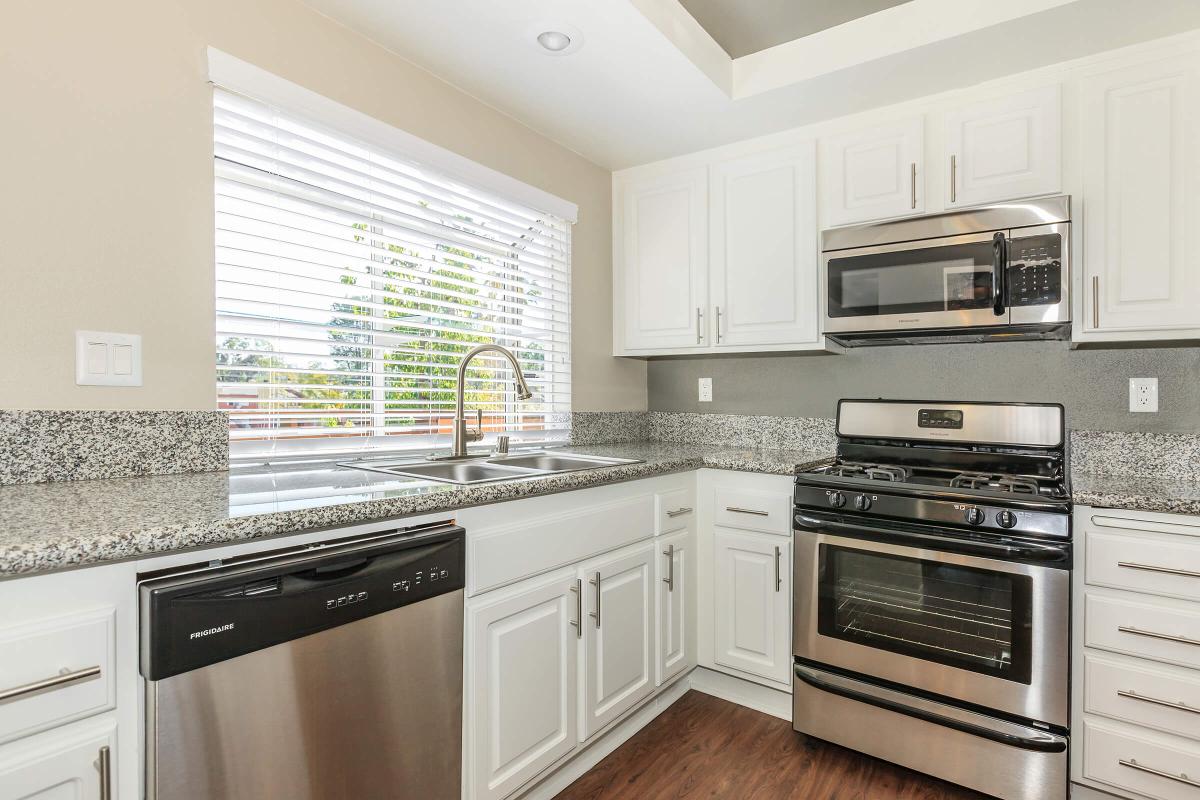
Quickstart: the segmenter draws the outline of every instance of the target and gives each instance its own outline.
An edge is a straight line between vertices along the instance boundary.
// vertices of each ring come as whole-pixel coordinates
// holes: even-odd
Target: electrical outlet
[[[1129,412],[1158,412],[1159,408],[1158,389],[1158,378],[1131,378],[1129,382]]]
[[[699,378],[699,402],[712,402],[713,398],[712,378]]]

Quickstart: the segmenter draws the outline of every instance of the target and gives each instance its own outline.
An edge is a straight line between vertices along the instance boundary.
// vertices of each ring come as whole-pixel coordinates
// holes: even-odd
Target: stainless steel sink
[[[464,485],[549,475],[566,472],[592,469],[639,462],[635,459],[624,459],[571,454],[557,454],[538,451],[491,457],[484,455],[462,459],[416,461],[412,459],[363,459],[339,464],[349,467],[405,477]]]

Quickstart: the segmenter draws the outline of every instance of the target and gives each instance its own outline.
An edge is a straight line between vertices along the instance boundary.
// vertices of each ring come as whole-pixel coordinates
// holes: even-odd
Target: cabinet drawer
[[[691,487],[656,493],[656,534],[659,535],[685,529],[696,518],[695,503],[695,493]]]
[[[0,741],[5,741],[112,708],[115,704],[114,655],[114,609],[104,609],[94,612],[42,620],[0,630]]]
[[[716,525],[733,528],[786,535],[791,534],[791,520],[792,498],[790,494],[766,492],[748,489],[717,486],[715,492],[714,521]]]
[[[1185,741],[1159,735],[1134,727],[1088,719],[1084,720],[1083,742],[1084,775],[1088,778],[1161,800],[1195,800],[1200,792],[1200,747]]]
[[[1099,530],[1090,530],[1087,535],[1086,558],[1086,583],[1155,594],[1166,594],[1192,600],[1200,600],[1200,538],[1128,532],[1103,532]]]
[[[1088,646],[1181,665],[1200,670],[1200,611],[1181,608],[1185,604],[1156,601],[1147,596],[1135,596],[1137,600],[1096,594],[1088,592],[1085,597],[1085,641]]]
[[[1200,674],[1120,661],[1089,652],[1085,654],[1085,711],[1112,717],[1195,739],[1200,739]]]

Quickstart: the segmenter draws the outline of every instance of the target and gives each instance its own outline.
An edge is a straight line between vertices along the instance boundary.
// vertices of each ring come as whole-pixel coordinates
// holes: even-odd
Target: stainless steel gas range
[[[794,516],[794,729],[1008,800],[1052,800],[1068,796],[1069,583],[1072,558],[1063,407],[1055,405],[869,401],[843,400],[838,407],[838,453],[834,462],[796,475]]]

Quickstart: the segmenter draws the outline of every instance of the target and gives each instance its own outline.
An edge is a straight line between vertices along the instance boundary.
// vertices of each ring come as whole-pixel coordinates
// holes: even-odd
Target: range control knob
[[[854,505],[858,511],[867,511],[871,508],[872,502],[870,497],[864,494],[860,494],[855,498]]]
[[[967,509],[965,513],[965,519],[968,524],[975,525],[979,525],[985,520],[985,514],[981,509],[973,507]]]
[[[999,526],[1006,529],[1014,527],[1017,523],[1017,516],[1014,512],[1007,510],[1003,510],[997,513],[996,521]]]
[[[840,491],[834,491],[828,495],[828,499],[829,505],[835,508],[841,508],[845,506],[846,502],[845,496]]]

